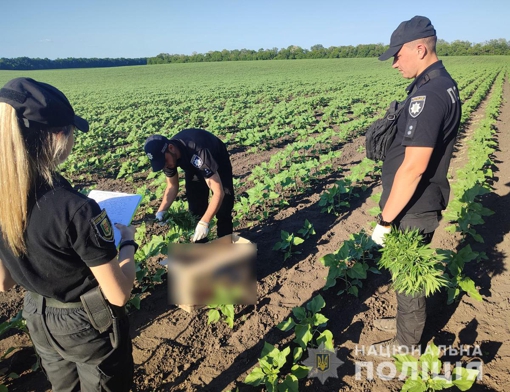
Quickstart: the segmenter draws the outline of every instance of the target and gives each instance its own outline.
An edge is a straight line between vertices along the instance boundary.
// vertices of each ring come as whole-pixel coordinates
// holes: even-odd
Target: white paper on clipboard
[[[96,190],[92,190],[87,197],[94,199],[99,205],[101,209],[105,209],[108,216],[113,225],[116,223],[120,223],[125,225],[129,225],[142,198],[141,195],[116,192]],[[114,225],[113,227],[114,231],[115,245],[118,246],[121,238],[120,232]]]

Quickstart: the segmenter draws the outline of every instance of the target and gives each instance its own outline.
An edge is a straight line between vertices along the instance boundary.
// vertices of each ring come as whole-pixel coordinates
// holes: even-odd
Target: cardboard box
[[[175,304],[187,312],[191,312],[208,304],[254,304],[256,300],[256,275],[255,270],[256,246],[246,239],[235,234],[231,234],[204,244],[173,244],[169,249],[169,258],[162,261],[161,265],[167,265],[168,271],[168,295],[170,304]]]

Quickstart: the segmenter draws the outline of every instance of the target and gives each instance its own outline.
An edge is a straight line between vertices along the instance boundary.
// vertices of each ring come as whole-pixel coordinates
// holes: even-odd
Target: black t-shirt
[[[228,174],[230,169],[230,178],[231,176],[231,167],[228,152],[224,143],[214,135],[207,131],[200,129],[184,129],[169,140],[179,149],[181,156],[177,161],[177,166],[184,170],[188,174],[194,174],[204,178],[209,178],[217,172],[220,176],[223,182],[224,180],[223,176]],[[177,172],[177,168],[171,169],[164,168],[163,171],[167,177],[173,177]]]
[[[389,196],[395,175],[404,160],[406,146],[427,147],[434,148],[429,164],[413,196],[399,216],[404,216],[407,212],[411,214],[444,210],[448,202],[450,189],[447,178],[447,174],[461,117],[461,105],[456,84],[443,66],[441,61],[437,61],[421,73],[407,89],[411,93],[398,120],[396,136],[388,151],[382,167],[382,173],[383,191],[380,204],[383,209]],[[428,80],[427,74],[438,69],[439,75]]]
[[[20,258],[15,257],[2,238],[0,238],[0,258],[10,272],[13,279],[27,290],[64,302],[72,302],[79,301],[79,297],[97,284],[89,267],[93,267],[107,263],[117,255],[112,226],[104,210],[102,211],[95,201],[74,190],[62,176],[56,176],[53,189],[40,183],[30,197],[28,222],[25,236],[28,253]]]

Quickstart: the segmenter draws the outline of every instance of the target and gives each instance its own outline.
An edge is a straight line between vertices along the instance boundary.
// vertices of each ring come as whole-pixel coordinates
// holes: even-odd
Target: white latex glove
[[[207,236],[209,232],[209,224],[203,221],[199,221],[199,222],[196,227],[194,235],[191,242],[195,242],[207,237]]]
[[[163,221],[164,216],[165,212],[164,211],[160,211],[158,212],[157,212],[155,216],[156,218],[156,220],[161,221],[159,222]]]
[[[371,238],[377,244],[384,247],[384,236],[387,234],[391,232],[391,226],[387,227],[377,224],[373,231]]]

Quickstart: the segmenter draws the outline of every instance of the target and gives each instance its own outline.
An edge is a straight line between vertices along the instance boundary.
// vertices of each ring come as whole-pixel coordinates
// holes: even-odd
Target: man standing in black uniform
[[[201,217],[191,241],[196,242],[205,239],[209,232],[209,224],[215,214],[217,218],[217,236],[221,237],[233,233],[232,212],[234,200],[232,169],[228,152],[224,143],[214,135],[202,129],[185,129],[178,133],[170,139],[160,135],[154,135],[147,138],[144,149],[151,163],[153,171],[163,170],[167,178],[167,187],[160,206],[156,214],[156,218],[161,221],[165,213],[177,196],[179,189],[177,166],[185,171],[186,194],[190,211],[193,215]],[[212,197],[209,203],[209,190],[212,190]]]
[[[388,150],[382,169],[382,180],[383,190],[380,205],[382,211],[371,238],[380,245],[384,245],[384,235],[390,232],[391,225],[401,230],[410,229],[419,229],[426,244],[430,242],[441,217],[441,211],[446,208],[449,198],[450,187],[447,178],[447,174],[453,149],[461,118],[461,105],[456,84],[437,57],[436,50],[436,32],[429,19],[421,16],[415,16],[410,20],[402,22],[392,34],[389,49],[378,58],[383,61],[393,57],[393,68],[398,69],[404,78],[414,79],[407,89],[409,95],[404,108],[398,120],[396,137]],[[383,347],[411,347],[419,343],[424,328],[426,316],[425,299],[424,295],[411,297],[397,292],[397,318],[376,320],[374,324],[379,329],[396,332],[396,337],[383,344]]]

